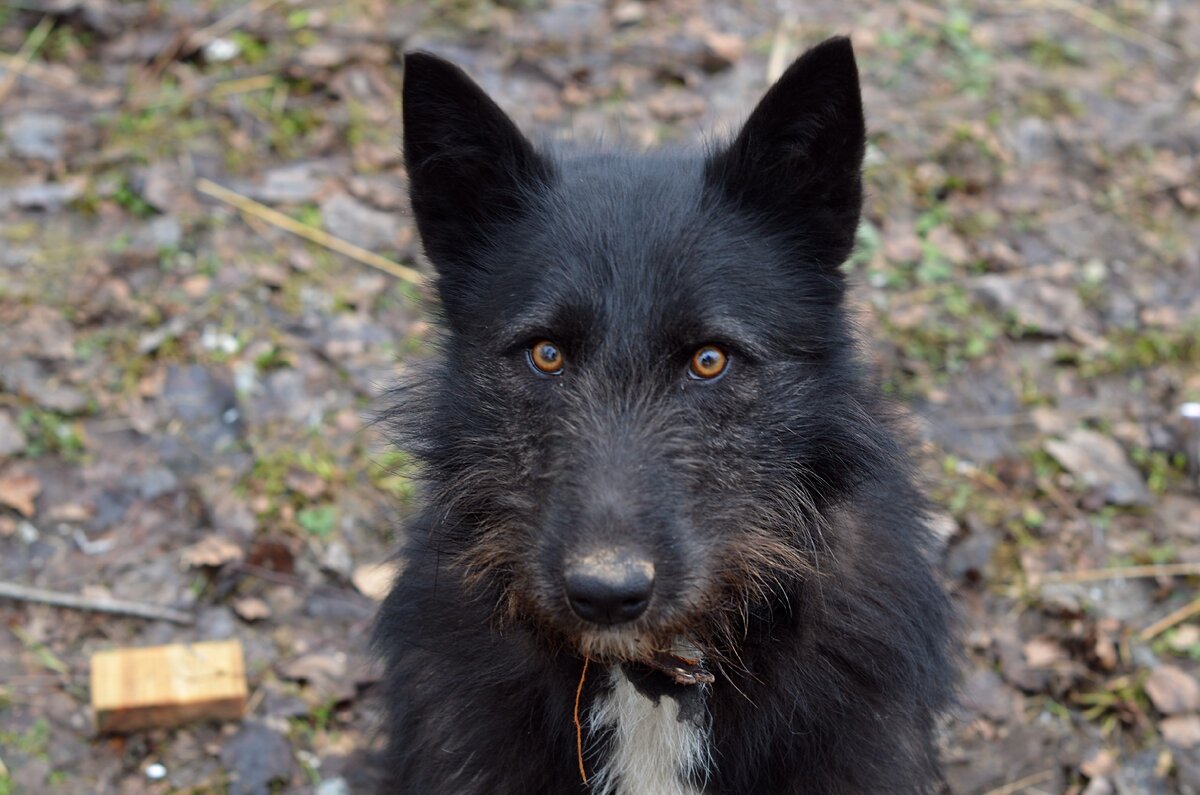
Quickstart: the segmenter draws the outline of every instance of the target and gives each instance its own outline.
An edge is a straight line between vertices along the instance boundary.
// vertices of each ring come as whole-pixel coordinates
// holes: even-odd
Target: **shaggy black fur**
[[[854,56],[848,39],[831,39],[800,57],[766,94],[734,141],[707,154],[552,153],[531,145],[497,106],[455,66],[425,53],[407,56],[403,110],[412,202],[425,249],[436,269],[446,331],[439,357],[400,390],[389,416],[401,446],[418,457],[428,486],[423,516],[409,529],[404,572],[381,611],[374,642],[386,665],[383,688],[389,743],[383,791],[392,793],[581,793],[572,703],[586,653],[592,661],[581,707],[584,714],[608,683],[607,667],[621,664],[648,697],[681,698],[706,714],[714,762],[704,791],[714,793],[928,793],[938,786],[933,723],[950,698],[953,660],[948,604],[931,571],[924,509],[885,405],[863,369],[842,301],[845,285],[840,267],[852,249],[861,206],[865,130]],[[563,593],[563,560],[608,545],[634,546],[653,561],[656,573],[651,607],[634,622],[604,628],[576,617]],[[706,691],[673,685],[642,663],[682,638],[700,649],[717,681]],[[689,374],[692,354],[714,344],[729,356],[725,372],[709,382]],[[545,375],[532,368],[528,350],[540,340],[553,340],[566,360],[561,375]],[[584,732],[587,767],[601,766],[613,738]]]

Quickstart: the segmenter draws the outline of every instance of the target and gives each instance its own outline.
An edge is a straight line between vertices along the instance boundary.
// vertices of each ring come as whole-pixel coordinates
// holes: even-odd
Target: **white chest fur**
[[[594,704],[588,718],[591,731],[606,728],[613,733],[611,752],[589,779],[592,791],[602,795],[701,795],[704,788],[693,782],[704,781],[712,764],[707,731],[692,720],[679,720],[680,706],[674,698],[662,697],[656,702],[641,693],[617,666],[611,672],[612,689]]]

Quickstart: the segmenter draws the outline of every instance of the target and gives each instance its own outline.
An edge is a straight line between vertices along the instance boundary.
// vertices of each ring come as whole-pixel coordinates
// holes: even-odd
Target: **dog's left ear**
[[[857,68],[850,39],[838,36],[822,42],[797,59],[763,97],[731,145],[711,156],[706,165],[706,178],[730,199],[761,218],[771,229],[791,237],[802,250],[802,255],[832,273],[852,253],[863,197],[861,171],[866,135]]]

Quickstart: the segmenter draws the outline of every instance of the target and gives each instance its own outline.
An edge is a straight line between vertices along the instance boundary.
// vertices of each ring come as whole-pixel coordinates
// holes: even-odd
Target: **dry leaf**
[[[382,601],[390,589],[393,582],[400,572],[402,567],[398,561],[388,561],[383,563],[362,565],[356,568],[351,576],[351,580],[356,589],[365,596],[377,601]]]
[[[270,606],[263,600],[256,597],[244,597],[236,600],[232,603],[232,608],[239,617],[248,622],[252,622],[269,618],[272,614]]]
[[[0,476],[0,503],[9,506],[28,518],[33,517],[36,511],[34,500],[41,490],[41,485],[39,481],[34,475],[26,473],[14,473]]]
[[[1200,745],[1200,716],[1194,715],[1167,717],[1159,723],[1159,728],[1164,739],[1169,745],[1187,749],[1193,748]]]
[[[1113,753],[1106,749],[1096,749],[1085,758],[1080,765],[1080,771],[1090,779],[1107,776],[1113,771],[1115,761]]]
[[[244,553],[240,546],[228,539],[218,535],[210,535],[181,552],[181,562],[187,567],[218,567],[227,563],[242,560]]]
[[[1064,660],[1066,656],[1061,646],[1051,638],[1040,637],[1035,638],[1024,644],[1023,651],[1027,664],[1032,668],[1051,668],[1056,663]]]
[[[1200,686],[1194,678],[1179,668],[1171,665],[1160,665],[1151,674],[1145,683],[1145,691],[1158,711],[1166,715],[1177,715],[1200,710]]]

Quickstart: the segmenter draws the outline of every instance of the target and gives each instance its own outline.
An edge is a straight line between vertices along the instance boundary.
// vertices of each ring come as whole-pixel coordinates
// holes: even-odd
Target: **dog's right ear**
[[[426,253],[441,277],[444,302],[448,286],[478,263],[473,260],[492,227],[520,211],[529,187],[538,181],[547,181],[551,174],[550,164],[541,158],[511,120],[458,66],[428,53],[413,52],[404,57],[403,109],[405,162],[410,182],[410,199]]]

